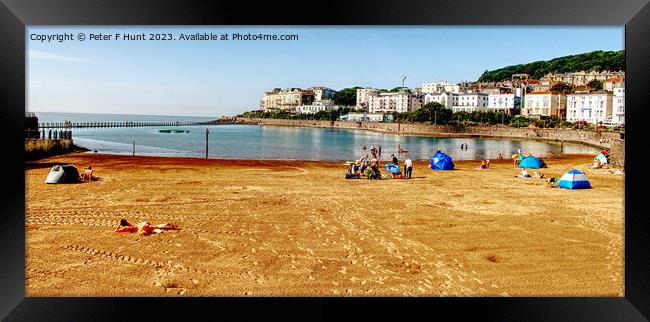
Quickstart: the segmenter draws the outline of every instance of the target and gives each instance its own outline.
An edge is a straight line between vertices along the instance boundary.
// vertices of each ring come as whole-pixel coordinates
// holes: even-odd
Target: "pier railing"
[[[179,121],[167,122],[140,122],[125,121],[121,122],[51,122],[39,123],[39,128],[47,128],[51,129],[56,128],[61,128],[65,129],[70,128],[113,128],[136,127],[165,126],[193,126],[211,124],[211,122],[183,122]]]

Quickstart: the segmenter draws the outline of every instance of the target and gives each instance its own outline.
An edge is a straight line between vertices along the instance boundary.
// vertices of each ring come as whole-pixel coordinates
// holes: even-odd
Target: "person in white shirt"
[[[405,178],[409,178],[410,179],[412,175],[412,161],[409,156],[407,156],[404,162],[405,174]]]

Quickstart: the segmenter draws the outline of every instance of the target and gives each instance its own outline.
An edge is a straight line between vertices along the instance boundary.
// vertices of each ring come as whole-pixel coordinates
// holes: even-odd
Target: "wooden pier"
[[[123,122],[46,122],[37,124],[39,129],[46,128],[51,129],[90,128],[124,128],[131,127],[176,126],[191,126],[210,125],[217,124],[216,119],[215,121],[197,122],[183,122],[179,121],[171,122],[131,122],[133,121]]]

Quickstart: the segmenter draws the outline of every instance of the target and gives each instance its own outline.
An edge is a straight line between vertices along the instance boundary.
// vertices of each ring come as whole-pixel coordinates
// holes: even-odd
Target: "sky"
[[[416,27],[329,26],[315,27],[278,26],[176,27],[171,26],[85,27],[74,26],[64,27],[29,26],[26,33],[27,55],[27,112],[58,112],[201,116],[220,117],[258,109],[263,93],[274,88],[325,86],[336,90],[355,86],[385,88],[401,86],[402,75],[406,75],[405,86],[412,88],[419,87],[425,82],[448,81],[452,82],[475,81],[486,70],[597,50],[624,50],[624,26],[528,27],[517,26],[491,27],[422,26]],[[197,33],[298,35],[298,40],[219,40],[195,41],[179,40],[179,35]],[[171,34],[176,40],[115,40],[114,34],[133,34]],[[54,35],[63,33],[74,34],[74,40],[42,42],[37,35]],[[113,35],[112,40],[88,40],[89,34]],[[86,36],[85,41],[78,41],[79,32]]]

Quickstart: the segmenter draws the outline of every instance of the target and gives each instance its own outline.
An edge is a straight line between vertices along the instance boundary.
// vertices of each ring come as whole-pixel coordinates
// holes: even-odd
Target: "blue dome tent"
[[[544,163],[539,159],[532,156],[527,156],[517,165],[521,168],[530,168],[535,169],[542,168],[544,167]]]
[[[392,173],[397,174],[401,173],[399,165],[394,165],[396,164],[388,163],[390,164],[386,164],[385,167],[386,170]]]
[[[450,170],[454,169],[454,164],[452,158],[446,154],[438,151],[432,156],[431,163],[431,169],[434,170]]]
[[[558,183],[558,188],[575,189],[587,189],[591,188],[590,183],[584,173],[578,170],[573,169],[564,174],[560,179]]]

